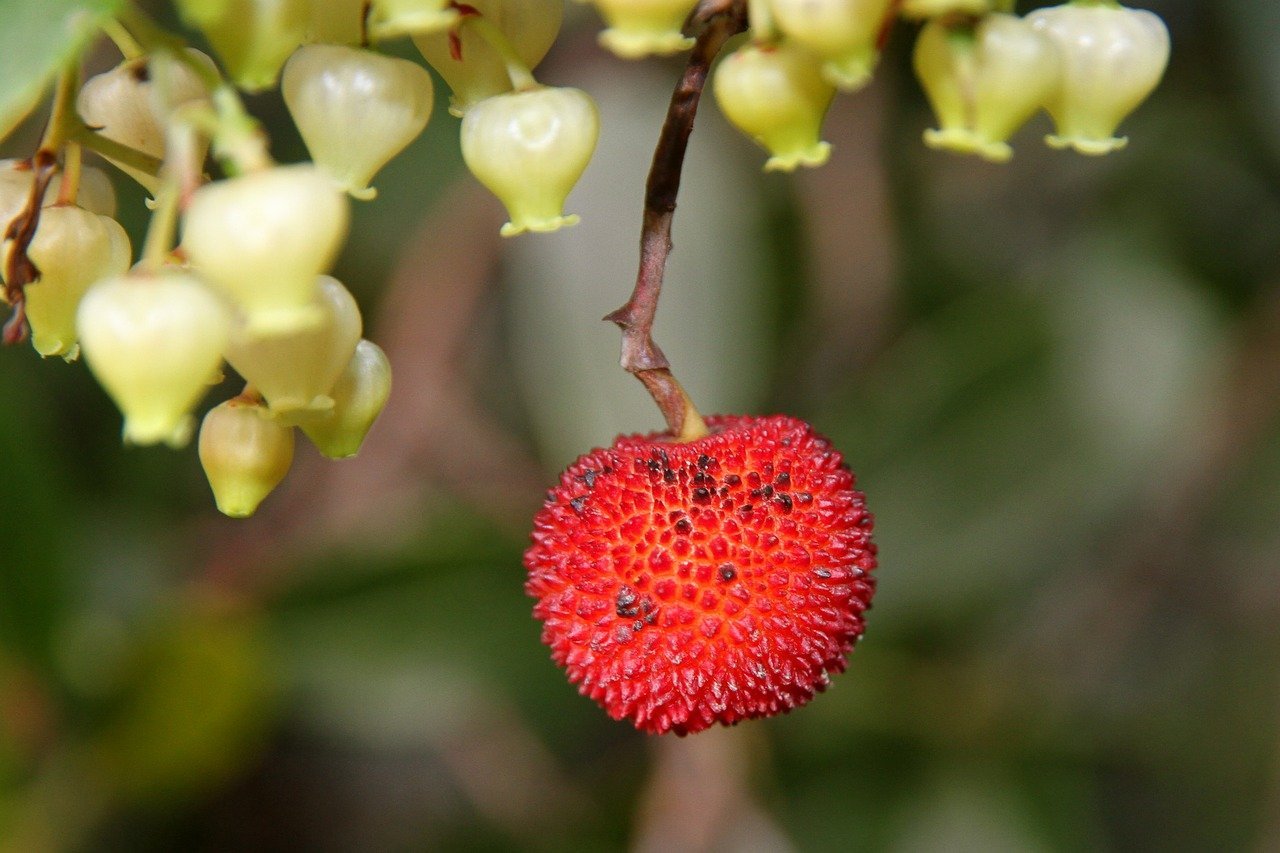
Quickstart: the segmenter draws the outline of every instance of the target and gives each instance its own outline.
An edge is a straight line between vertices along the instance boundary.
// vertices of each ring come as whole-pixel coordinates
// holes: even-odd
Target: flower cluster
[[[12,309],[6,340],[30,336],[40,355],[84,360],[124,415],[125,443],[186,445],[194,432],[196,409],[228,365],[247,382],[242,393],[207,412],[200,431],[199,453],[220,510],[237,517],[251,514],[289,469],[297,428],[326,456],[353,456],[390,395],[388,358],[363,333],[359,307],[344,285],[329,274],[347,236],[351,199],[372,200],[374,175],[425,130],[434,104],[434,80],[425,66],[369,47],[380,40],[409,37],[451,90],[451,112],[461,117],[461,149],[468,168],[511,212],[502,234],[553,230],[578,221],[563,211],[564,201],[592,156],[598,132],[597,108],[584,91],[540,86],[531,75],[561,29],[562,0],[481,0],[465,5],[434,0],[174,0],[183,22],[203,33],[217,60],[183,44],[133,8],[106,29],[124,55],[118,66],[82,82],[72,70],[59,79],[52,116],[39,152],[29,160],[0,162],[0,225],[3,229],[3,297]],[[281,166],[268,155],[268,141],[238,95],[278,88],[312,160]],[[154,215],[140,259],[117,221],[111,180],[83,160],[83,148],[92,149],[147,190]],[[205,167],[211,152],[222,175],[210,180]]]
[[[941,126],[924,133],[925,144],[1001,162],[1012,157],[1008,139],[1040,109],[1047,110],[1057,127],[1047,143],[1087,154],[1103,154],[1125,146],[1127,139],[1113,135],[1118,126],[1156,87],[1167,63],[1170,39],[1162,20],[1151,12],[1126,8],[1111,0],[1078,0],[1018,17],[991,0],[907,0],[898,8],[889,0],[763,0],[750,6],[752,39],[723,61],[716,72],[713,91],[728,120],[770,152],[767,171],[821,165],[829,157],[829,146],[819,139],[824,116],[837,92],[858,89],[870,81],[881,47],[897,15],[924,20],[915,44],[914,68]]]

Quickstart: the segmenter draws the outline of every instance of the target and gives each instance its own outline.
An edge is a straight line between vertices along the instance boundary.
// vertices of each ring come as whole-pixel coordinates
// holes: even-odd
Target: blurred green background
[[[1143,2],[1166,17],[1175,47],[1166,83],[1126,124],[1130,148],[1101,160],[1048,151],[1042,117],[1016,137],[1014,162],[1000,167],[924,149],[919,134],[932,122],[909,68],[910,26],[896,33],[874,86],[836,101],[829,119],[830,165],[795,177],[761,174],[762,154],[727,128],[709,100],[694,133],[657,337],[703,411],[787,412],[812,420],[850,459],[877,518],[880,586],[866,639],[827,693],[793,715],[682,739],[642,737],[579,696],[550,662],[522,591],[521,551],[545,486],[576,453],[661,423],[640,385],[617,369],[617,330],[598,319],[625,299],[633,280],[643,178],[679,62],[621,63],[595,47],[595,15],[576,8],[539,77],[591,91],[604,117],[601,149],[569,206],[584,222],[556,235],[498,239],[502,213],[462,170],[442,88],[428,133],[375,179],[380,198],[361,206],[337,273],[363,304],[368,335],[388,350],[396,375],[394,399],[357,460],[326,463],[301,442],[293,473],[253,520],[218,517],[194,453],[120,447],[118,414],[82,366],[40,361],[26,346],[0,352],[0,850],[670,850],[1011,851],[1280,849],[1280,37],[1280,5],[1268,0]],[[306,156],[275,95],[251,99],[282,162]],[[137,241],[146,221],[141,192],[120,176],[121,215]],[[38,125],[4,143],[3,156],[26,155]],[[116,61],[104,46],[92,67]]]

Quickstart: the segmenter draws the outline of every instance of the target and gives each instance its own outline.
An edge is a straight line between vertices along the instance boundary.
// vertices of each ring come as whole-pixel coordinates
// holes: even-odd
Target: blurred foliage
[[[217,519],[193,453],[120,448],[118,416],[82,368],[6,350],[0,432],[0,849],[643,849],[679,811],[661,807],[665,769],[723,750],[741,759],[695,780],[692,806],[741,817],[757,850],[1266,850],[1280,847],[1280,139],[1280,11],[1265,0],[1163,0],[1175,47],[1168,81],[1128,123],[1129,149],[1098,161],[1041,149],[1042,123],[1020,134],[1013,163],[1002,168],[925,150],[918,137],[931,120],[908,70],[909,32],[897,33],[875,86],[834,106],[832,163],[814,176],[759,175],[759,155],[708,109],[695,133],[658,337],[703,409],[790,410],[830,435],[851,460],[877,517],[881,583],[867,638],[826,695],[788,717],[659,745],[607,719],[551,665],[521,590],[520,552],[539,489],[573,454],[659,422],[638,384],[616,369],[617,332],[597,319],[624,299],[633,273],[641,184],[677,64],[622,65],[597,51],[592,16],[581,16],[548,61],[548,81],[584,85],[602,100],[602,151],[569,206],[585,216],[577,230],[499,244],[490,233],[453,240],[451,222],[498,222],[460,176],[455,122],[440,106],[426,135],[375,179],[379,200],[360,207],[338,274],[361,299],[373,337],[389,348],[404,408],[375,428],[369,454],[329,466],[307,457],[258,519]],[[254,97],[282,161],[305,156],[276,97]],[[120,179],[122,218],[136,237],[145,221],[141,194]],[[6,144],[5,157],[30,150],[40,129],[38,116]]]
[[[0,80],[5,81],[0,97],[0,139],[8,134],[35,108],[43,92],[51,83],[63,63],[75,57],[96,34],[101,23],[117,13],[122,4],[119,0],[47,0],[39,5],[14,2],[4,4],[5,25],[0,31]]]

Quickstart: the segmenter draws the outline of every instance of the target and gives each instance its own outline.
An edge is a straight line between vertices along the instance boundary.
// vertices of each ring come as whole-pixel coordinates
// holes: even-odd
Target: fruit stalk
[[[640,245],[640,258],[635,287],[627,303],[604,318],[622,328],[621,366],[644,384],[665,417],[670,433],[685,442],[707,435],[706,424],[671,371],[669,361],[651,336],[668,257],[673,246],[671,231],[686,150],[710,65],[728,39],[746,29],[745,5],[741,2],[712,2],[702,4],[692,17],[704,21],[683,74],[674,91],[655,151],[646,185]]]

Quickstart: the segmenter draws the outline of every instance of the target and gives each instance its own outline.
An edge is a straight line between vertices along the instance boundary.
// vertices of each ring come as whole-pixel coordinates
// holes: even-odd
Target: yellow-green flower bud
[[[981,16],[993,10],[993,0],[903,0],[901,7],[901,16],[911,19],[925,19],[948,15],[958,15]]]
[[[77,109],[84,122],[107,138],[158,159],[164,159],[166,146],[166,124],[173,111],[183,105],[207,99],[208,91],[199,76],[184,63],[166,58],[158,62],[143,57],[124,61],[113,69],[90,78],[81,89],[77,99]],[[160,187],[160,179],[115,160],[106,158],[153,194]],[[187,49],[191,58],[216,72],[212,59],[199,51]]]
[[[178,8],[186,23],[201,29],[227,69],[232,80],[246,91],[256,92],[274,87],[281,68],[288,56],[305,41],[312,23],[307,0],[177,0]]]
[[[442,32],[415,36],[414,43],[427,61],[448,84],[452,92],[450,112],[460,116],[472,105],[495,95],[511,91],[512,85],[505,60],[485,39],[464,21],[458,29],[459,41],[451,47],[450,34]],[[467,4],[480,12],[484,19],[501,31],[525,66],[531,70],[542,60],[558,34],[563,16],[563,0],[474,0]]]
[[[283,97],[317,167],[331,175],[342,188],[361,200],[376,197],[376,190],[367,186],[372,176],[422,132],[430,117],[434,88],[429,73],[417,63],[351,47],[317,44],[300,47],[285,65],[282,81]]]
[[[1059,83],[1045,104],[1056,125],[1056,134],[1047,137],[1047,142],[1054,148],[1073,148],[1081,154],[1100,155],[1126,146],[1127,138],[1113,136],[1120,122],[1153,92],[1164,72],[1170,51],[1168,31],[1161,19],[1152,12],[1105,4],[1072,3],[1034,11],[1026,18],[1034,27],[1054,39],[1064,59]]]
[[[305,43],[314,43],[356,45],[362,41],[364,15],[366,11],[365,0],[311,0],[308,4],[309,17],[305,37]]]
[[[246,314],[246,332],[251,335],[283,334],[319,323],[324,317],[314,303],[317,277],[329,268],[347,232],[350,204],[330,178],[309,163],[277,167],[207,184],[196,191],[184,219],[182,245],[192,265],[213,283],[223,289]]]
[[[274,420],[266,408],[252,398],[238,397],[214,407],[204,417],[199,434],[198,449],[200,460],[220,511],[231,518],[249,517],[283,479],[291,467],[294,450],[294,429]]]
[[[595,104],[587,94],[578,89],[541,87],[531,90],[494,96],[468,109],[461,124],[461,149],[464,161],[474,176],[500,199],[506,207],[511,220],[500,229],[503,236],[512,236],[526,231],[547,232],[578,223],[579,216],[563,214],[564,202],[591,159],[598,138],[599,120]]]
[[[11,221],[27,206],[35,174],[24,161],[7,159],[0,161],[0,238]],[[114,216],[116,211],[116,198],[114,188],[106,174],[101,169],[83,165],[75,204],[91,212],[107,216]],[[42,206],[54,204],[60,192],[63,177],[60,172],[52,177],[42,201]]]
[[[76,359],[79,353],[76,332],[76,316],[78,305],[91,285],[101,279],[122,274],[128,269],[131,260],[128,236],[122,227],[114,220],[74,206],[51,206],[42,210],[38,229],[28,249],[28,255],[41,271],[41,278],[25,287],[25,308],[34,347],[43,357],[62,356],[67,362]],[[6,243],[4,255],[7,259],[11,244]]]
[[[362,332],[362,319],[356,301],[341,283],[329,276],[321,276],[314,303],[323,320],[315,326],[285,334],[266,337],[246,335],[241,328],[234,328],[226,354],[227,362],[265,398],[273,414],[299,419],[309,413],[328,411],[334,405],[330,393],[349,361]]]
[[[190,414],[220,364],[230,331],[230,315],[226,304],[193,275],[168,268],[157,275],[128,274],[108,279],[93,285],[80,303],[76,322],[84,358],[97,379],[125,416],[123,436],[127,443],[143,445],[166,442],[177,448],[189,440],[192,426]]]
[[[775,45],[747,44],[726,57],[714,71],[713,90],[718,105],[727,119],[771,154],[764,167],[766,171],[793,171],[799,166],[815,167],[824,164],[830,156],[830,144],[819,139],[823,119],[835,93],[835,87],[822,76],[819,60],[806,50],[788,42]]]
[[[693,45],[694,40],[683,35],[682,26],[697,3],[697,0],[591,0],[609,26],[599,35],[599,43],[621,58],[636,59],[651,55],[668,55],[687,49]]]
[[[342,375],[332,389],[334,405],[329,416],[303,423],[301,428],[323,455],[333,459],[346,458],[356,455],[370,429],[385,406],[391,391],[391,367],[383,351],[375,344],[367,340],[361,340]]]
[[[1060,71],[1060,56],[1054,43],[1025,20],[1007,14],[991,14],[980,20],[975,28],[951,28],[934,19],[923,27],[915,44],[914,61],[916,73],[939,120],[940,129],[924,131],[924,142],[932,147],[977,154],[995,163],[1009,160],[1013,153],[1006,140],[1036,112],[1056,86]]]
[[[877,41],[890,12],[892,0],[770,0],[776,26],[797,44],[812,51],[823,59],[822,74],[829,82],[842,90],[854,90],[868,83],[879,57]]]
[[[369,35],[375,39],[387,39],[410,35],[422,35],[444,31],[456,24],[460,17],[458,11],[449,7],[449,0],[372,0],[368,21]]]

